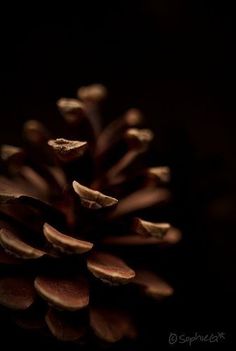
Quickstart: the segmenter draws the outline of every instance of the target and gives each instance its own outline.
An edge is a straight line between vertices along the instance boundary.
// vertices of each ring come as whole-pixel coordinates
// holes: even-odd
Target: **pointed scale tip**
[[[149,129],[142,129],[134,128],[130,128],[126,131],[125,136],[125,137],[130,147],[136,149],[140,149],[141,151],[145,151],[151,141],[153,140],[154,136],[153,132]]]
[[[86,102],[99,102],[103,100],[107,97],[107,90],[105,86],[101,84],[91,84],[93,85],[84,86],[78,89],[78,90],[77,94],[80,99]]]
[[[80,101],[76,99],[62,98],[57,101],[57,106],[60,112],[68,124],[73,124],[78,122],[85,117],[85,109],[84,104]]]
[[[85,152],[87,148],[87,142],[83,141],[68,140],[63,138],[59,138],[57,139],[52,139],[48,141],[48,145],[52,148],[60,160],[67,162],[72,161],[82,156]]]
[[[118,200],[112,197],[105,195],[102,193],[98,191],[96,191],[82,185],[76,181],[73,181],[72,185],[75,192],[79,195],[81,202],[82,206],[83,206],[90,209],[99,209],[113,206],[117,204]]]
[[[107,253],[101,252],[93,252],[89,257],[87,261],[87,266],[90,272],[96,277],[104,282],[112,285],[125,284],[131,281],[135,277],[135,272],[121,259],[113,255]]]
[[[78,239],[62,233],[47,223],[45,223],[43,227],[43,231],[46,238],[49,243],[56,249],[64,253],[69,254],[82,254],[91,250],[93,246],[94,245],[90,242]]]
[[[148,221],[143,220],[140,218],[135,218],[133,222],[133,224],[132,228],[135,234],[136,233],[145,236],[150,236],[160,238],[162,239],[171,227],[169,223],[156,223]]]
[[[23,135],[30,143],[35,144],[45,144],[49,137],[49,134],[47,130],[44,125],[40,122],[36,120],[30,120],[26,121],[23,127]]]
[[[86,307],[89,302],[89,294],[88,285],[85,279],[76,277],[66,277],[64,280],[62,277],[46,276],[38,276],[35,280],[34,285],[36,290],[42,298],[46,300],[50,304],[55,307],[59,309],[71,311],[76,311]]]
[[[36,259],[40,258],[46,254],[47,253],[43,251],[33,247],[21,240],[21,238],[17,236],[18,235],[9,230],[4,228],[3,227],[0,231],[0,245],[8,252],[14,256],[18,258],[25,259]]]
[[[139,285],[142,290],[143,290],[145,294],[155,299],[160,299],[171,296],[172,295],[174,291],[172,287],[161,278],[159,276],[152,272],[144,270],[136,270],[136,275],[133,281],[133,283]]]
[[[6,162],[10,161],[14,161],[18,162],[23,160],[24,156],[24,152],[23,149],[20,148],[15,146],[5,144],[0,147],[0,156],[2,160]]]

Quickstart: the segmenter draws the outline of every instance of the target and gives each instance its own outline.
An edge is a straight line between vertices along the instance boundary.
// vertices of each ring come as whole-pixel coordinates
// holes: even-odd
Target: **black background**
[[[170,257],[168,269],[173,271],[169,275],[177,288],[176,296],[172,301],[157,308],[150,327],[145,331],[139,347],[168,348],[168,336],[170,332],[185,333],[192,336],[196,331],[202,334],[225,332],[224,348],[234,342],[233,326],[235,285],[234,281],[235,253],[236,168],[235,159],[236,134],[235,129],[235,44],[233,11],[227,2],[170,0],[147,0],[142,2],[120,1],[105,3],[101,2],[79,1],[74,5],[67,3],[54,5],[51,9],[34,4],[25,8],[13,6],[1,13],[0,126],[1,143],[19,143],[21,122],[29,118],[41,119],[53,128],[58,117],[54,102],[61,96],[74,96],[78,86],[99,81],[109,87],[112,115],[108,120],[118,115],[127,108],[134,106],[141,108],[156,134],[156,156],[158,162],[170,165],[174,174],[172,182],[179,222],[184,234],[183,242]],[[3,342],[32,346],[33,341],[26,336],[22,337],[14,329],[9,342],[9,333],[3,328]]]

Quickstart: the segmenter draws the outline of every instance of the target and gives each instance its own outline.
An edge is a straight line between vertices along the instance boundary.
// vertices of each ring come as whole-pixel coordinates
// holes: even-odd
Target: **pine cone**
[[[126,114],[101,130],[99,110],[107,92],[102,85],[92,85],[78,89],[78,99],[60,99],[57,105],[65,121],[63,138],[52,139],[46,128],[38,121],[32,120],[25,123],[23,130],[23,148],[6,145],[1,146],[0,210],[0,303],[18,325],[28,328],[47,328],[57,339],[65,341],[78,341],[97,337],[107,342],[113,343],[127,337],[133,339],[136,335],[136,328],[132,319],[132,312],[145,296],[157,300],[172,295],[173,289],[163,279],[148,270],[140,256],[135,255],[134,247],[147,247],[154,245],[175,244],[180,238],[180,231],[167,223],[149,222],[147,209],[156,205],[161,205],[169,199],[169,193],[164,186],[169,179],[169,167],[143,168],[141,160],[154,136],[149,129],[142,129],[143,120],[140,112],[136,109],[128,110]]]

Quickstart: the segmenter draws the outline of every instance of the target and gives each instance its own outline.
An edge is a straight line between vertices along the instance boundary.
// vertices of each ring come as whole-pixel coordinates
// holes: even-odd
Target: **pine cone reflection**
[[[108,93],[102,85],[93,85],[78,89],[78,99],[60,99],[57,104],[60,112],[64,119],[65,127],[60,138],[54,139],[45,127],[38,121],[32,120],[25,123],[23,130],[23,148],[6,145],[1,146],[0,207],[0,303],[19,326],[34,329],[47,329],[56,338],[63,341],[78,341],[96,337],[105,341],[113,343],[124,338],[136,338],[137,332],[131,311],[132,299],[159,299],[170,296],[173,292],[172,287],[153,272],[142,268],[142,260],[138,257],[134,257],[133,248],[154,245],[175,244],[180,238],[180,231],[167,223],[151,222],[142,217],[142,211],[157,205],[161,205],[169,199],[169,193],[164,186],[169,179],[169,167],[142,168],[139,158],[146,153],[154,134],[148,129],[142,129],[143,120],[140,112],[134,109],[128,110],[126,114],[103,129],[100,124],[100,105]],[[124,259],[124,249],[131,254]]]

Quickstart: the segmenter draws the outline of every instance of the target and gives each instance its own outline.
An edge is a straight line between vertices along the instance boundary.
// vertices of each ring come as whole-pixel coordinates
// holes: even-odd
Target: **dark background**
[[[227,2],[170,0],[147,0],[142,2],[116,1],[109,4],[78,1],[75,7],[68,3],[58,4],[52,9],[39,7],[35,4],[30,7],[12,7],[1,14],[0,116],[1,124],[0,130],[1,142],[19,143],[20,127],[27,118],[41,119],[53,127],[57,120],[55,101],[62,96],[73,97],[80,85],[96,82],[107,84],[110,93],[111,119],[130,107],[140,107],[145,114],[148,123],[154,130],[157,136],[155,147],[157,161],[170,165],[174,174],[172,184],[176,202],[177,220],[183,231],[185,237],[174,253],[169,254],[168,272],[176,287],[176,297],[170,302],[156,309],[156,316],[145,331],[139,346],[155,349],[159,346],[168,349],[168,336],[170,332],[185,333],[192,336],[195,332],[206,334],[221,331],[226,333],[225,350],[233,341],[235,281],[235,243],[236,177],[235,148],[236,144],[235,121],[235,44],[233,11]],[[32,345],[32,340],[21,337],[13,330],[13,342]],[[9,342],[9,336],[3,329],[4,340]]]

